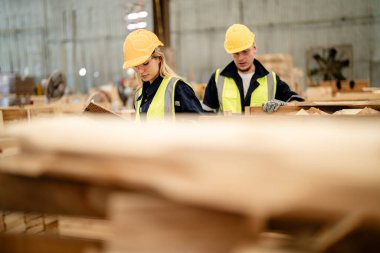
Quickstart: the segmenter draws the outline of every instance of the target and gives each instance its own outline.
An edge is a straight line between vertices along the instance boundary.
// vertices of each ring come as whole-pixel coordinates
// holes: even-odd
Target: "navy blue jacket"
[[[254,59],[253,63],[255,66],[255,72],[250,82],[250,85],[248,89],[246,98],[244,99],[243,85],[241,77],[238,73],[238,69],[233,61],[226,66],[220,73],[222,75],[228,77],[233,78],[239,89],[242,109],[243,112],[246,106],[250,106],[251,95],[254,90],[259,86],[257,79],[265,76],[269,73],[265,68],[258,60]],[[298,94],[290,89],[288,85],[284,82],[276,74],[277,85],[275,99],[284,101],[304,101],[304,99],[298,96]],[[206,88],[203,103],[209,107],[215,109],[219,110],[219,103],[217,90],[215,82],[215,71],[211,77]]]
[[[202,107],[192,88],[182,80],[178,80],[175,87],[174,102],[175,100],[175,113],[202,113],[203,111]],[[143,85],[142,93],[138,99],[138,100],[142,99],[140,109],[140,113],[147,113],[147,112],[152,101],[163,79],[160,75],[150,84],[149,82],[144,82]]]

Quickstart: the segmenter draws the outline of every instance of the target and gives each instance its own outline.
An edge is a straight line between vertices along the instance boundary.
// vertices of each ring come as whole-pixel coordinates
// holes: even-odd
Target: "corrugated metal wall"
[[[71,0],[0,0],[0,65],[2,72],[16,72],[24,75],[29,73],[39,79],[43,78],[56,69],[66,72],[70,89],[74,92],[85,92],[91,87],[111,81],[117,81],[123,74],[122,66],[123,62],[122,44],[127,34],[127,23],[124,19],[126,12],[131,11],[139,3],[145,3],[145,9],[151,13],[151,1],[133,0],[135,1],[115,0],[100,1],[86,0],[77,1]],[[87,73],[86,77],[79,77],[78,72],[81,67],[86,67]],[[148,29],[152,29],[152,16],[148,17]]]
[[[232,59],[223,49],[224,35],[228,26],[234,23],[242,23],[248,26],[255,32],[258,54],[275,53],[290,54],[293,58],[295,67],[300,68],[306,72],[306,52],[309,48],[321,46],[325,47],[346,44],[353,44],[353,55],[354,79],[371,79],[373,85],[380,86],[379,64],[380,60],[380,1],[376,0],[191,0],[171,0],[171,16],[173,46],[177,54],[177,68],[179,73],[188,77],[192,80],[207,82],[212,72],[218,67],[222,67]]]
[[[346,44],[353,44],[354,79],[371,79],[373,85],[380,85],[380,0],[170,0],[172,46],[176,54],[177,71],[188,79],[198,82],[207,82],[211,74],[217,67],[221,67],[230,61],[230,56],[226,54],[223,48],[224,34],[228,26],[234,23],[244,23],[255,31],[259,54],[272,53],[285,53],[293,56],[294,66],[306,70],[306,50],[312,47]],[[104,0],[100,1],[88,0],[0,0],[0,67],[3,72],[17,72],[23,75],[29,73],[41,79],[56,69],[62,70],[67,74],[69,87],[74,91],[86,91],[91,87],[111,81],[116,81],[123,75],[122,64],[122,44],[127,33],[124,17],[126,11],[136,4],[143,2],[150,13],[148,17],[148,29],[152,30],[152,0]],[[79,77],[78,72],[81,67],[85,67],[88,74],[84,77]]]

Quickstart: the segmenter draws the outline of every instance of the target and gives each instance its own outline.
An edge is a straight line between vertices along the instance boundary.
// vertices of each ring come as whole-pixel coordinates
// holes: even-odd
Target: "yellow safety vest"
[[[147,112],[147,120],[161,120],[165,118],[175,118],[174,96],[175,92],[174,93],[175,86],[179,78],[171,77],[164,77],[151,103]],[[142,87],[136,92],[134,101],[135,105],[136,115],[136,120],[140,120],[140,110],[142,99],[136,100],[141,96],[142,92]]]
[[[218,97],[220,108],[218,109],[222,112],[242,113],[240,94],[238,87],[233,78],[220,75],[220,69],[217,69],[215,75],[215,82],[217,87]],[[274,72],[270,72],[269,74],[263,77],[257,79],[259,86],[253,91],[251,95],[250,106],[260,106],[265,103],[269,100],[275,98],[277,83],[276,79],[276,75]]]

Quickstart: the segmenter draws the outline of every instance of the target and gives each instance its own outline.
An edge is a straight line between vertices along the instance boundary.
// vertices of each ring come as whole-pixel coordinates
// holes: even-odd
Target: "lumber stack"
[[[311,86],[307,87],[305,95],[308,101],[380,101],[380,95],[379,88],[375,87],[369,87],[370,85],[368,80],[343,80],[338,82],[336,81],[327,81],[319,82],[317,86]]]
[[[276,115],[303,115],[301,116],[310,115],[338,115],[375,116],[380,116],[380,101],[315,101],[313,102],[291,102],[287,103],[287,105],[279,107],[278,111],[277,111],[272,114]],[[245,107],[245,115],[273,115],[264,112],[261,106],[255,106],[251,107]]]
[[[31,235],[46,233],[58,233],[58,217],[40,214],[13,212],[5,211],[0,213],[0,232],[6,233],[10,233],[15,234],[15,233],[26,234],[33,234]]]
[[[348,252],[366,251],[368,245],[378,245],[378,241],[370,239],[380,235],[380,186],[380,134],[378,127],[380,121],[378,117],[351,118],[333,117],[326,118],[316,117],[299,118],[295,117],[262,117],[218,118],[196,121],[161,124],[134,124],[108,118],[104,120],[84,117],[45,119],[7,128],[3,135],[19,139],[22,152],[12,157],[6,157],[0,160],[0,183],[7,193],[16,188],[12,197],[0,191],[0,209],[18,210],[84,217],[96,217],[109,220],[104,252],[209,252],[313,252],[330,252],[334,248],[355,244]],[[366,239],[360,236],[363,232],[367,235]],[[33,199],[32,204],[25,196]]]
[[[300,94],[304,81],[304,76],[303,71],[299,69],[294,67],[293,63],[293,59],[291,55],[281,54],[263,54],[256,57],[264,66],[268,71],[273,71],[284,81],[288,84],[290,88]]]

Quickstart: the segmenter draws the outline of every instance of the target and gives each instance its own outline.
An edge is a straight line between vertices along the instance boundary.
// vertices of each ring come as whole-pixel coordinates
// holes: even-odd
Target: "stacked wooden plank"
[[[22,121],[27,122],[32,119],[44,117],[45,118],[50,118],[58,115],[65,114],[79,114],[83,112],[83,106],[67,105],[38,105],[40,106],[8,107],[0,107],[0,127],[6,124],[13,122]]]
[[[362,101],[366,100],[375,101],[380,101],[380,94],[378,88],[374,87],[369,87],[369,80],[353,80],[351,81],[343,80],[339,82],[335,81],[327,81],[319,82],[317,86],[311,86],[307,87],[305,95],[308,101]]]
[[[18,212],[2,211],[0,217],[0,231],[4,233],[34,234],[51,233],[58,233],[58,217],[53,216],[38,214]]]
[[[2,130],[4,126],[3,112],[0,110],[0,130]]]
[[[320,82],[319,81],[318,86],[323,87],[331,87],[333,91],[333,95],[339,92],[350,93],[363,92],[363,89],[369,87],[369,81],[367,80],[355,80],[350,81],[346,80],[343,80],[339,82],[335,81],[326,81]]]
[[[263,54],[256,57],[264,66],[268,71],[273,71],[284,81],[289,85],[291,89],[299,93],[301,91],[304,81],[304,76],[303,71],[297,68],[294,68],[293,63],[293,59],[290,55],[282,54]]]
[[[4,214],[1,210],[0,213],[0,233],[4,233],[5,231],[5,227]]]
[[[333,117],[303,117],[277,117],[214,118],[204,121],[178,122],[174,124],[126,124],[120,120],[79,118],[59,118],[48,120],[44,119],[6,129],[5,134],[21,141],[22,152],[16,156],[0,159],[0,184],[5,191],[0,191],[0,208],[110,219],[110,235],[105,252],[227,252],[295,252],[327,252],[345,240],[356,246],[348,252],[366,251],[368,243],[378,246],[374,240],[380,233],[379,198],[380,134],[378,127],[380,121],[378,117],[351,118]],[[365,231],[367,240],[359,236],[348,237],[356,231]],[[11,197],[5,193],[18,188]],[[26,196],[35,200],[31,203]]]
[[[25,108],[11,107],[3,108],[5,107],[1,108],[3,122],[15,121],[24,120],[28,120],[29,115],[28,110],[26,110]]]
[[[13,212],[4,212],[3,215],[4,230],[5,232],[14,233],[21,233],[25,232],[26,229],[24,219],[24,215],[23,213]]]
[[[360,116],[365,115],[369,115],[378,116],[380,109],[380,101],[321,101],[319,102],[315,101],[313,102],[291,102],[284,106],[279,107],[278,111],[274,112],[274,114],[291,115],[358,115]],[[263,108],[259,106],[253,107],[245,107],[245,115],[272,115],[263,111]]]
[[[33,119],[40,118],[49,118],[64,115],[71,115],[73,114],[80,115],[84,112],[101,113],[101,114],[105,113],[109,115],[122,117],[129,120],[134,118],[134,110],[124,110],[115,112],[111,109],[109,104],[97,103],[90,101],[84,104],[70,104],[63,101],[59,102],[55,102],[50,104],[38,105],[31,105],[20,107],[15,106],[11,107],[0,107],[0,129],[6,124],[13,122],[21,121],[28,122]]]

